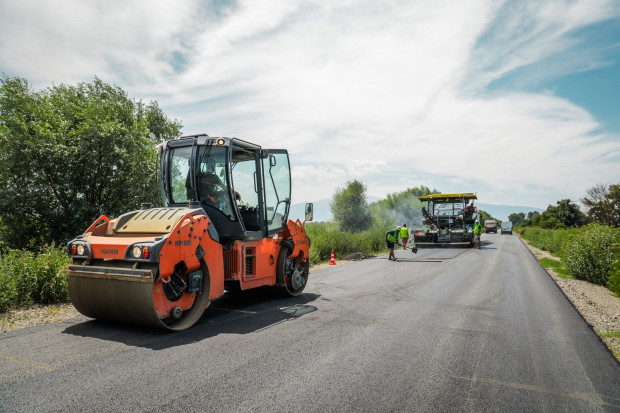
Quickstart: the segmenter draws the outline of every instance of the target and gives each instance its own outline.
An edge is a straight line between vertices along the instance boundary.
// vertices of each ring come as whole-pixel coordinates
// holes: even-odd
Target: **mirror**
[[[311,203],[306,203],[305,208],[305,221],[312,221],[313,219],[313,204]]]
[[[270,166],[272,167],[276,166],[276,157],[272,155],[269,156],[270,160]]]

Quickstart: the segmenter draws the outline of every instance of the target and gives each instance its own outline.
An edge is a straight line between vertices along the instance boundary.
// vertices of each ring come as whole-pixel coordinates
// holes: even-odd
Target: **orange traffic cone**
[[[332,249],[331,254],[331,260],[329,264],[330,265],[337,265],[336,261],[335,263],[334,253]]]

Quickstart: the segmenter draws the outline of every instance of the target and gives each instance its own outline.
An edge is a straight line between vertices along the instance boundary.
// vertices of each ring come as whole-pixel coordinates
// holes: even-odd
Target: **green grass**
[[[617,331],[605,331],[607,332],[596,331],[596,333],[599,337],[604,338],[616,338],[620,339],[620,330],[615,330]],[[617,347],[609,346],[612,352],[618,361],[620,361],[620,347]]]
[[[68,281],[67,266],[70,262],[64,247],[51,247],[43,247],[39,252],[35,253],[27,251],[13,250],[7,250],[0,254],[0,314],[12,309],[27,308],[35,304],[42,304],[65,303],[69,301],[68,290]]]
[[[567,279],[575,279],[569,274],[565,265],[560,261],[548,258],[542,258],[538,260],[538,261],[544,269],[552,269],[560,278]]]
[[[355,252],[362,252],[374,255],[384,250],[385,246],[385,229],[375,228],[359,233],[348,233],[340,231],[334,223],[306,223],[305,229],[311,240],[309,257],[311,266],[330,261],[332,250],[336,260]]]
[[[605,338],[620,338],[620,330],[615,330],[617,331],[598,332],[599,336]]]
[[[545,229],[537,227],[527,227],[521,229],[521,237],[527,240],[532,245],[537,248],[548,251],[555,256],[561,256],[562,245],[570,235],[576,231],[576,229]]]

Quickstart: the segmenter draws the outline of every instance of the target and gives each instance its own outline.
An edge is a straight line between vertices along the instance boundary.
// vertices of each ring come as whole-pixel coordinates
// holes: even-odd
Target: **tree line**
[[[547,209],[541,213],[532,210],[527,215],[523,212],[510,214],[508,218],[514,226],[527,227],[533,226],[548,229],[559,229],[579,227],[592,223],[615,227],[620,227],[620,184],[604,184],[600,183],[586,190],[586,196],[580,200],[587,212],[583,212],[577,203],[573,202],[569,199],[558,200],[556,205],[549,205]]]
[[[62,245],[69,239],[80,233],[102,214],[116,215],[138,208],[141,202],[155,202],[156,144],[180,135],[181,125],[179,121],[168,119],[156,102],[146,103],[129,98],[126,92],[95,77],[91,83],[82,82],[74,86],[59,84],[35,92],[24,78],[4,76],[0,82],[0,182],[0,247],[36,250],[43,245]]]

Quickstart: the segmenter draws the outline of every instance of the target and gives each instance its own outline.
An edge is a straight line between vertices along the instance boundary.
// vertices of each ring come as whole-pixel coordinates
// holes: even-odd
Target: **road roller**
[[[67,243],[67,252],[72,261],[68,268],[70,300],[79,312],[92,318],[180,331],[192,326],[199,320],[210,303],[227,292],[270,286],[287,296],[297,296],[303,292],[308,282],[310,240],[301,221],[288,219],[291,197],[291,177],[288,153],[283,149],[263,149],[259,146],[236,138],[215,137],[202,134],[181,137],[157,145],[157,185],[161,206],[142,204],[142,208],[111,219],[104,215],[98,218],[83,234]],[[312,204],[306,204],[306,220],[312,220]]]

